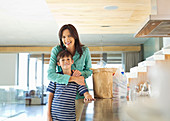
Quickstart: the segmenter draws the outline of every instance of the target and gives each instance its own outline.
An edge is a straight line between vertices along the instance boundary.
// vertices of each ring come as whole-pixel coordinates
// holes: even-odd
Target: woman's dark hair
[[[71,58],[73,61],[73,57],[71,53],[67,50],[64,50],[60,51],[57,55],[57,61],[58,63],[60,59],[66,57],[64,56],[68,57],[72,57]]]
[[[71,35],[75,40],[75,48],[80,55],[80,57],[81,57],[83,53],[82,46],[85,46],[83,45],[82,45],[79,39],[78,33],[75,27],[71,24],[65,24],[67,25],[63,25],[61,28],[59,32],[60,46],[63,50],[65,49],[64,45],[62,41],[62,35],[64,30],[68,29]]]

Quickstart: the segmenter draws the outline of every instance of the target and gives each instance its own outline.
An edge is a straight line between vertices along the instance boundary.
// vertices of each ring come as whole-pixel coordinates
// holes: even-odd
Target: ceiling
[[[135,33],[142,24],[143,24],[150,13],[151,10],[150,5],[151,7],[149,0],[91,0],[90,2],[86,0],[46,0],[52,14],[58,24],[61,25],[67,23],[72,23],[76,25],[79,30],[79,33],[84,34],[124,34]],[[113,6],[117,8],[118,9],[109,10],[111,9],[104,9],[109,6]]]
[[[58,42],[58,29],[64,24],[70,23],[75,25],[80,35],[81,42],[88,46],[101,46],[124,45],[139,45],[145,42],[148,38],[134,38],[134,35],[143,24],[150,13],[150,0],[93,0],[89,1],[85,0],[26,0],[1,0],[0,3],[0,46],[55,46]],[[103,8],[107,6],[114,6],[118,8],[114,10],[107,10]]]

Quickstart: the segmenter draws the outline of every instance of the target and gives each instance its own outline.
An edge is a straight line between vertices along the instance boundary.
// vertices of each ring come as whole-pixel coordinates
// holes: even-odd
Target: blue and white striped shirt
[[[69,82],[67,85],[63,84],[59,84],[51,81],[47,89],[48,92],[54,93],[54,96],[52,101],[51,110],[51,114],[53,121],[74,121],[76,120],[75,109],[75,100],[77,92],[82,96],[85,92],[88,92],[87,88],[84,86],[76,84],[78,83],[73,82]],[[61,71],[60,74],[63,74]]]

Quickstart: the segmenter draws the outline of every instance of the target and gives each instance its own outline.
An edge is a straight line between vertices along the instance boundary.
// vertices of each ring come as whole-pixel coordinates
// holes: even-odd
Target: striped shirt
[[[74,82],[70,82],[66,85],[64,84],[60,84],[51,81],[47,89],[47,91],[48,91],[55,94],[54,95],[52,102],[51,109],[51,114],[53,121],[74,121],[76,120],[75,107],[75,100],[77,92],[82,96],[85,92],[88,92],[87,88],[84,86],[78,85],[78,84]],[[63,74],[62,72],[61,74]]]

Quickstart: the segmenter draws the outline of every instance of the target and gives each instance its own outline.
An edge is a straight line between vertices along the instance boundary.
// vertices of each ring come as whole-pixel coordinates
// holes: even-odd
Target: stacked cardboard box
[[[123,70],[121,69],[117,69],[117,70],[113,76],[113,97],[120,98],[126,98],[127,94],[127,79],[125,74]]]

